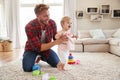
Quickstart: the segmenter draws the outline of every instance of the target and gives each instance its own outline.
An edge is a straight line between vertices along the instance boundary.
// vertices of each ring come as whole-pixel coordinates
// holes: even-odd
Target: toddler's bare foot
[[[62,70],[65,71],[65,67],[64,69],[65,65],[66,64],[62,64]]]
[[[57,65],[58,70],[62,71],[60,70],[62,70],[62,63],[60,61]]]

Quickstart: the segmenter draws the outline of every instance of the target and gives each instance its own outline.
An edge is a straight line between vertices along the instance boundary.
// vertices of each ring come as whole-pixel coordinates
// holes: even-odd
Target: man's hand
[[[56,40],[56,44],[60,44],[66,41],[68,41],[68,37],[66,35],[62,35],[59,39]]]
[[[54,41],[49,43],[45,43],[41,45],[41,51],[44,51],[49,49],[55,45],[57,45],[62,43],[66,41],[68,41],[68,37],[64,35],[63,34],[60,38]]]

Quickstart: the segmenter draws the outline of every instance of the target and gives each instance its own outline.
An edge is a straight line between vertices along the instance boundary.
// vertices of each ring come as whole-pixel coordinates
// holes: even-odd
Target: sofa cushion
[[[82,39],[78,39],[73,41],[75,41],[75,44],[82,44]]]
[[[120,28],[111,36],[114,38],[120,38]]]
[[[114,32],[115,34],[116,30],[117,29],[112,29],[110,30],[103,30],[103,32],[106,38],[111,38]]]
[[[94,30],[90,30],[90,35],[95,39],[105,39],[105,36],[102,30],[103,29],[96,29]]]
[[[112,45],[116,46],[120,46],[120,39],[116,38],[112,38],[109,40],[109,44]]]
[[[91,36],[88,30],[82,30],[78,31],[78,36],[80,39],[85,38],[91,38]]]
[[[109,40],[107,39],[96,39],[90,38],[92,39],[88,38],[90,39],[82,39],[84,45],[85,44],[105,44],[109,43]]]

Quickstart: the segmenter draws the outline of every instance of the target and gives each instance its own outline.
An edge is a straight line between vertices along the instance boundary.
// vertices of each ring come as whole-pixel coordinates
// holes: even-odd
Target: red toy
[[[68,57],[68,64],[75,64],[75,62],[71,53],[70,53]]]

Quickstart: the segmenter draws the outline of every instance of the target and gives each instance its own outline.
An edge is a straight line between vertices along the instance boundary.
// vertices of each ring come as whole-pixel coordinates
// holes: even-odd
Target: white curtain
[[[6,37],[6,29],[4,25],[5,24],[4,21],[4,1],[2,0],[0,0],[0,38],[5,37]]]
[[[20,23],[19,19],[20,21],[19,17],[21,16],[19,16],[20,4],[19,0],[5,0],[5,25],[7,29],[7,35],[10,39],[11,40],[13,41],[13,47],[16,48],[20,48],[21,47],[20,42],[20,28],[19,30],[20,26],[19,21]]]
[[[70,16],[72,19],[72,27],[71,31],[75,34],[77,34],[77,26],[76,13],[76,0],[64,0],[64,15],[66,16]]]

